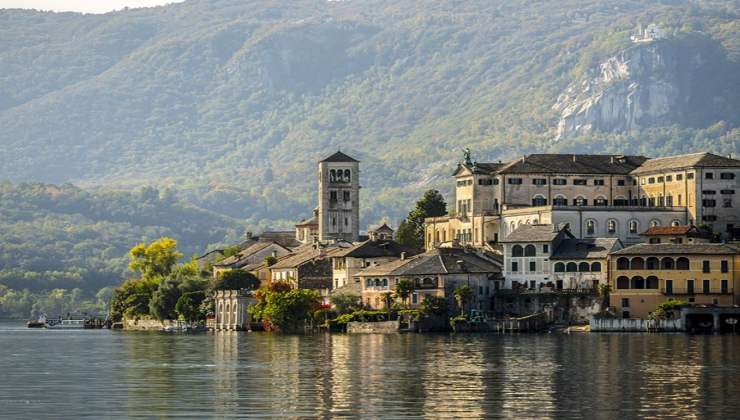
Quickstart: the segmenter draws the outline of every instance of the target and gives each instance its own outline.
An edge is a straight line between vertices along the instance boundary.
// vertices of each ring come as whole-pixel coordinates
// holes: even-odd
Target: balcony
[[[664,287],[660,289],[660,292],[668,296],[683,296],[706,295],[731,295],[735,293],[732,288],[723,291],[719,288],[714,287],[709,289],[709,293],[705,293],[701,287],[697,288],[690,289],[686,288],[674,288],[669,289]]]

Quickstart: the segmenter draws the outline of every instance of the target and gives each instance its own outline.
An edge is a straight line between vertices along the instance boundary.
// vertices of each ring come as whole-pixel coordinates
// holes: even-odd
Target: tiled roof
[[[659,226],[651,227],[640,235],[647,236],[676,235],[685,235],[693,237],[700,237],[711,238],[711,233],[699,230],[694,226],[683,225],[679,226]]]
[[[503,168],[499,169],[496,173],[505,174],[536,173],[590,174],[606,174],[627,175],[648,159],[643,156],[601,155],[566,154],[532,154],[506,164]]]
[[[500,242],[550,242],[558,236],[559,232],[553,224],[525,224],[518,227]],[[574,237],[568,232],[569,237]]]
[[[278,261],[269,268],[274,269],[288,269],[295,268],[305,263],[314,259],[326,258],[331,257],[335,253],[343,250],[343,248],[336,248],[332,247],[324,248],[323,250],[317,249],[312,245],[307,245],[300,248],[293,253],[278,259]]]
[[[404,260],[398,260],[367,269],[357,274],[357,276],[390,275],[401,276],[467,273],[497,273],[501,271],[500,267],[488,259],[484,258],[472,251],[468,252],[460,248],[437,248]]]
[[[453,177],[457,175],[464,169],[466,169],[472,173],[477,174],[495,174],[498,170],[506,165],[506,163],[489,163],[475,162],[472,164],[459,163],[457,167],[453,173]]]
[[[601,258],[606,258],[609,253],[621,248],[621,243],[618,238],[603,238],[581,239],[574,238],[563,240],[554,251],[551,257],[552,260],[567,259],[578,259]]]
[[[739,254],[740,250],[731,246],[724,244],[707,243],[695,244],[643,244],[634,245],[614,252],[610,255],[647,255],[670,254],[690,254],[713,255],[718,255]]]
[[[359,161],[345,154],[340,151],[338,151],[335,153],[320,162],[359,162]]]
[[[393,232],[393,229],[389,227],[386,223],[383,223],[382,225],[376,228],[371,230],[371,232],[378,232],[382,231],[389,232]]]
[[[740,160],[726,157],[710,153],[695,153],[689,154],[650,159],[644,163],[639,167],[632,171],[633,174],[639,174],[653,172],[694,167],[729,167],[740,168]]]
[[[332,257],[348,257],[365,258],[388,257],[400,257],[401,253],[405,252],[407,256],[413,255],[413,251],[393,240],[378,240],[374,241],[368,240],[357,244],[349,248],[340,249],[332,254]]]
[[[296,227],[303,226],[308,226],[313,225],[318,226],[318,217],[314,215],[311,218],[302,220],[295,225]]]

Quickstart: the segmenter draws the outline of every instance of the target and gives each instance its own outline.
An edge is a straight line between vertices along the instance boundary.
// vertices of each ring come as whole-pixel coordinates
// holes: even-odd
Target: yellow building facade
[[[708,305],[731,306],[740,302],[740,247],[722,244],[698,243],[696,244],[638,244],[612,253],[609,257],[609,283],[612,289],[610,296],[610,306],[616,308],[617,314],[624,318],[648,318],[658,305],[670,299],[681,300],[693,305]]]

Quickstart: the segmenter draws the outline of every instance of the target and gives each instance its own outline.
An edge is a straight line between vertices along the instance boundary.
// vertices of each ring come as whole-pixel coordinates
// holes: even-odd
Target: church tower
[[[319,240],[326,241],[343,239],[352,242],[359,241],[359,161],[339,151],[319,163],[319,218]]]

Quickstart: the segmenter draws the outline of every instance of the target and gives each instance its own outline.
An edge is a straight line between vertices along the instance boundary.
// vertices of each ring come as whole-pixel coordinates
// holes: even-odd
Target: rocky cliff
[[[619,133],[641,128],[676,124],[688,127],[703,127],[720,120],[736,123],[738,118],[732,111],[737,104],[736,87],[740,85],[737,63],[729,62],[722,48],[711,39],[700,34],[687,34],[679,37],[636,44],[603,61],[589,72],[590,76],[574,82],[560,95],[553,107],[559,114],[555,139],[560,140],[587,134],[597,131]]]

